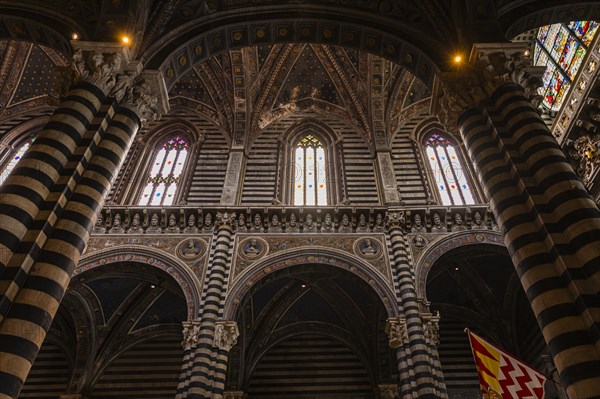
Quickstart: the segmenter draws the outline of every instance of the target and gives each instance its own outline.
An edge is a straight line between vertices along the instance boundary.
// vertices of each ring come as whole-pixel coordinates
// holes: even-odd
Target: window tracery
[[[452,141],[440,133],[434,132],[425,137],[425,149],[428,161],[430,167],[436,184],[436,188],[443,205],[459,205],[474,204],[475,201],[471,187],[460,156],[455,147]]]
[[[20,145],[16,151],[11,154],[10,158],[2,169],[2,172],[0,176],[0,185],[3,184],[6,179],[14,169],[19,161],[23,156],[30,146],[33,141],[33,139]]]
[[[569,90],[579,70],[599,27],[599,23],[594,21],[574,21],[567,24],[562,23],[558,24],[543,26],[538,31],[534,53],[534,65],[539,66],[545,66],[546,70],[543,77],[544,86],[539,91],[544,97],[543,104],[554,111],[559,109],[566,94]]]
[[[181,180],[181,176],[185,166],[188,155],[189,147],[189,143],[182,135],[173,135],[166,139],[158,149],[155,155],[148,174],[145,185],[137,205],[150,205],[154,206],[165,205],[172,205]]]
[[[326,158],[324,147],[319,139],[315,136],[311,134],[307,134],[299,140],[294,150],[294,176],[293,205],[327,205],[328,201],[327,190],[327,181]]]

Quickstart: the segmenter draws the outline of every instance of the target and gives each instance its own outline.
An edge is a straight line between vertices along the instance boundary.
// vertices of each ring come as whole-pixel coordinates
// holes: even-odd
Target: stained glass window
[[[324,148],[319,139],[310,134],[303,137],[298,143],[294,151],[294,163],[295,167],[294,178],[294,196],[293,194],[294,205],[306,205],[310,206],[319,205],[327,205],[327,182],[326,159]]]
[[[539,66],[545,66],[546,70],[543,76],[544,85],[539,91],[544,97],[543,105],[553,110],[559,109],[565,96],[573,82],[599,26],[598,22],[590,21],[575,21],[567,24],[556,24],[541,27],[538,31],[534,53],[534,65]]]
[[[460,157],[451,141],[439,133],[433,133],[428,136],[425,144],[427,157],[434,177],[437,189],[443,205],[461,205],[474,204],[474,198],[466,175],[464,171]]]
[[[24,154],[30,147],[32,140],[21,145],[17,151],[13,154],[10,160],[3,170],[0,176],[0,184],[3,184],[7,177],[8,177]]]
[[[141,205],[172,205],[174,200],[176,191],[181,179],[181,175],[183,171],[188,154],[189,144],[183,137],[177,135],[167,139],[159,148],[150,167],[150,170],[138,204]]]

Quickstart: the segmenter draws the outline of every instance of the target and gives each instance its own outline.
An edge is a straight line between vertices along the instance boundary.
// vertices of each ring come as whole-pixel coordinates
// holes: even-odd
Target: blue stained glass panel
[[[10,174],[16,166],[18,162],[29,148],[31,143],[32,142],[27,142],[21,146],[17,152],[3,170],[0,176],[0,184],[2,184]]]

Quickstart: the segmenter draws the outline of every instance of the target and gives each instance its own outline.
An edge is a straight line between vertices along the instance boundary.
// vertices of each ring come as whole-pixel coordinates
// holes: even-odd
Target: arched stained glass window
[[[151,165],[147,180],[138,203],[140,205],[172,205],[175,198],[176,191],[183,171],[188,154],[189,144],[183,137],[177,135],[169,138],[160,146]]]
[[[324,148],[318,138],[310,134],[308,134],[299,141],[294,150],[295,169],[294,182],[294,205],[304,205],[308,206],[321,205],[327,205],[327,182],[326,159]]]
[[[6,179],[14,169],[18,162],[29,148],[33,140],[31,140],[21,145],[17,151],[11,156],[11,158],[3,169],[0,178],[0,184],[3,184]]]
[[[425,144],[427,156],[440,197],[443,205],[459,205],[474,204],[474,199],[470,184],[464,171],[460,157],[451,141],[439,133],[431,133],[427,138]]]
[[[590,21],[576,21],[566,24],[556,24],[541,27],[538,31],[534,53],[534,65],[547,67],[543,77],[544,86],[539,91],[544,97],[543,104],[554,111],[559,109],[565,96],[573,82],[599,26],[598,22]]]

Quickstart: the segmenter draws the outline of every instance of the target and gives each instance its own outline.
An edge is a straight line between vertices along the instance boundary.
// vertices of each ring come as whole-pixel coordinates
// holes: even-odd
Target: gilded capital
[[[600,138],[595,137],[588,135],[582,135],[574,140],[568,140],[567,143],[568,156],[572,163],[576,172],[586,185],[587,184],[591,183],[600,166]]]

